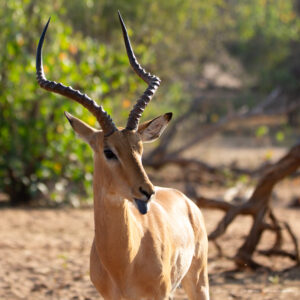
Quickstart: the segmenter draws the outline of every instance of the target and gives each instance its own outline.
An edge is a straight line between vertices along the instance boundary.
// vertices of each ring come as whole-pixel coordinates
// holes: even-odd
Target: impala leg
[[[101,295],[105,300],[119,300],[121,299],[119,293],[116,291],[118,290],[115,286],[107,272],[102,265],[99,258],[96,250],[95,241],[93,241],[90,257],[90,278],[94,286]]]
[[[209,286],[208,279],[207,268],[206,266],[199,270],[199,264],[194,263],[182,281],[182,285],[187,295],[189,300],[209,300]]]

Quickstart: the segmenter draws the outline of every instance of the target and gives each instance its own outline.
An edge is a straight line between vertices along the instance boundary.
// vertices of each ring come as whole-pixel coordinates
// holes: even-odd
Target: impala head
[[[132,49],[125,25],[119,12],[119,17],[123,33],[127,54],[131,65],[136,74],[144,80],[148,85],[144,93],[137,101],[129,115],[125,129],[117,128],[110,117],[103,108],[85,94],[68,86],[52,81],[47,80],[44,74],[42,59],[42,48],[45,36],[50,20],[47,22],[40,39],[37,50],[36,63],[37,80],[40,86],[47,90],[67,97],[78,102],[89,110],[96,118],[102,130],[96,130],[77,118],[68,113],[64,113],[77,134],[90,145],[94,152],[95,166],[95,172],[100,169],[103,175],[102,180],[106,182],[109,192],[117,195],[120,200],[126,198],[134,203],[141,214],[146,214],[149,208],[148,204],[152,195],[154,194],[154,188],[147,175],[143,167],[141,158],[143,150],[143,142],[151,142],[157,139],[166,127],[171,119],[172,113],[165,114],[142,124],[138,124],[145,108],[150,101],[160,84],[160,79],[146,72],[139,64],[136,59]]]

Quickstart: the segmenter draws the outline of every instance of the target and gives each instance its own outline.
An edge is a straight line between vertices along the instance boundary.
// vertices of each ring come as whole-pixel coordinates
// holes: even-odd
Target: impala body
[[[90,276],[95,287],[105,299],[156,299],[169,299],[176,287],[181,283],[190,299],[209,300],[207,269],[207,252],[208,242],[202,214],[196,205],[178,190],[153,186],[142,165],[143,142],[150,142],[158,138],[170,121],[172,114],[168,113],[140,125],[139,120],[143,111],[160,84],[159,78],[148,73],[139,65],[132,50],[124,22],[119,14],[127,52],[131,65],[137,74],[149,85],[130,113],[126,127],[122,129],[116,127],[109,115],[88,96],[62,84],[46,80],[44,75],[42,61],[42,47],[49,20],[44,29],[37,49],[37,80],[42,88],[68,97],[85,106],[97,119],[103,130],[96,130],[68,113],[65,114],[76,133],[90,145],[94,153],[94,177],[93,181],[95,234],[90,257]]]

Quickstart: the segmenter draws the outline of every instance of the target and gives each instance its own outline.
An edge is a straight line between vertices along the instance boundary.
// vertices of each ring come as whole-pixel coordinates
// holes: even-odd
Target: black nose
[[[143,190],[140,186],[139,191],[148,198],[146,199],[149,200],[154,193],[155,192],[152,192],[150,193],[144,190]]]

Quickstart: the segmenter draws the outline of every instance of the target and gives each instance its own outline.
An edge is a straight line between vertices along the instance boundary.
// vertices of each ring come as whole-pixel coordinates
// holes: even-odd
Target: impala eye
[[[117,160],[117,156],[109,149],[105,149],[104,152],[105,157],[110,160],[114,159]]]

